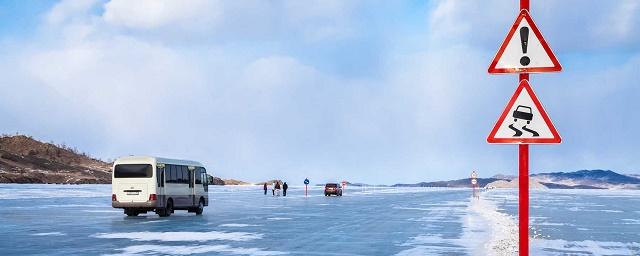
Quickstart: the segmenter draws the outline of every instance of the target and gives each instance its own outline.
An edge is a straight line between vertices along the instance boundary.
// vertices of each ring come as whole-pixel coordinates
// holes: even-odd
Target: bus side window
[[[180,183],[184,184],[188,184],[188,170],[186,166],[180,166],[181,168],[181,176],[182,178]]]
[[[176,176],[175,167],[174,165],[169,165],[169,181],[167,182],[171,183],[175,183]]]
[[[181,170],[180,166],[174,166],[175,174],[174,179],[174,183],[180,183],[181,179]]]
[[[182,181],[186,184],[190,184],[190,177],[189,177],[191,173],[189,172],[191,171],[189,171],[187,166],[183,166],[184,174],[183,172],[184,177],[183,175],[184,181]]]
[[[164,187],[164,168],[158,168],[160,167],[156,168],[156,172],[157,184],[158,187]]]
[[[180,167],[175,165],[174,164],[172,173],[173,177],[173,183],[179,183],[180,179],[181,179],[180,168]]]
[[[195,178],[195,184],[202,184],[202,171],[201,167],[197,167],[199,168],[196,168],[195,175],[194,174]]]
[[[165,165],[165,177],[166,183],[171,183],[171,165],[167,165],[169,164]]]

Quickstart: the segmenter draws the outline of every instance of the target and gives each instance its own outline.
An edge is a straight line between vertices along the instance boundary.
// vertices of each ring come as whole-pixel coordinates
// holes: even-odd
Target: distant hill
[[[267,183],[268,186],[271,186],[276,182],[283,184],[283,181],[279,179],[274,179],[272,180],[259,182],[254,184],[263,185],[265,183]]]
[[[532,188],[567,189],[640,189],[640,180],[639,175],[624,175],[608,170],[582,170],[573,172],[560,172],[533,174],[530,177],[530,185]],[[517,188],[517,176],[502,175],[501,174],[488,178],[478,178],[479,187],[511,188]],[[471,187],[470,178],[447,181],[425,182],[410,184],[395,184],[393,187]]]
[[[557,172],[536,174],[530,175],[546,185],[547,183],[568,186],[563,188],[601,188],[624,189],[640,189],[640,178],[620,174],[610,170],[579,170],[581,171],[569,172]]]
[[[465,179],[462,179],[446,181],[424,182],[417,183],[411,184],[397,184],[391,186],[393,187],[451,187],[455,188],[460,187],[471,187],[471,181],[470,177]],[[479,187],[483,187],[492,182],[499,180],[495,178],[479,178],[477,179]]]
[[[519,181],[517,177],[514,178],[516,179],[506,180],[498,180],[490,183],[485,186],[485,187],[490,188],[518,188],[519,186]],[[529,188],[534,189],[545,189],[552,188],[540,182],[535,178],[530,177],[529,180]]]
[[[503,180],[510,180],[517,179],[517,176],[513,175],[506,175],[502,174],[498,174],[491,177],[492,178]]]
[[[597,187],[593,186],[583,185],[566,185],[554,183],[540,183],[548,188],[553,189],[607,189],[605,188]]]
[[[347,187],[388,187],[388,185],[373,185],[365,183],[357,182],[351,183],[353,182],[347,182]],[[321,184],[324,185],[326,184]]]
[[[47,143],[36,140],[28,136],[20,135],[11,136],[3,135],[0,139],[0,183],[47,183],[70,184],[82,184],[111,183],[111,164],[92,157],[75,149],[62,144]],[[553,189],[640,189],[640,174],[624,175],[608,170],[581,170],[573,172],[557,172],[533,174],[530,178],[536,182],[535,186]],[[391,187],[471,187],[471,182],[470,178],[456,180],[412,183],[414,184],[396,184]],[[496,175],[490,178],[478,178],[479,187],[484,187],[491,183],[497,187],[517,187],[517,177],[506,175]],[[250,183],[233,179],[223,179],[214,177],[214,185],[246,185]],[[370,186],[362,183],[352,183],[348,182],[348,186]],[[272,180],[267,182],[270,186],[276,180]]]
[[[36,140],[29,136],[21,135],[9,136],[4,134],[0,139],[0,183],[44,183],[67,184],[111,184],[111,164],[92,157],[75,149],[62,144],[47,143]],[[222,179],[215,177],[213,185],[235,185],[248,183],[232,179]]]
[[[238,180],[232,179],[224,179],[217,177],[213,177],[213,182],[209,185],[216,185],[220,186],[231,185],[250,185],[251,183],[246,182]]]
[[[225,184],[224,180],[220,179],[222,178],[217,177],[213,177],[213,180],[212,185],[217,185],[224,186]]]
[[[96,159],[67,146],[41,142],[30,137],[22,135],[10,136],[5,136],[0,137],[0,183],[50,183],[73,184],[84,184],[107,183],[111,182],[110,164],[100,160]]]
[[[234,179],[223,179],[224,183],[224,185],[251,185],[252,183],[247,182]]]
[[[389,187],[389,185],[381,184],[370,184],[358,182],[352,182],[346,181],[346,186],[347,188],[352,187]],[[319,186],[323,187],[328,183],[334,183],[341,184],[341,182],[333,181],[329,181],[331,182],[323,183],[317,183],[309,186]]]

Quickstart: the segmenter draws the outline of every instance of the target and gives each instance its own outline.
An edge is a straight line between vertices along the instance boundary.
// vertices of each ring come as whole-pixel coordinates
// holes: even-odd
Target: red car
[[[342,196],[342,188],[339,184],[335,183],[327,183],[325,186],[324,192],[325,196],[335,195],[338,196]]]

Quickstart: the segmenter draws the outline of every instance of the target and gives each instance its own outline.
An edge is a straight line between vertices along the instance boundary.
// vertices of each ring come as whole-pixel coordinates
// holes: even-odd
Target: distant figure
[[[267,195],[267,189],[268,191],[267,183],[265,182],[263,187],[264,191],[264,195]]]
[[[283,196],[286,196],[287,191],[288,187],[287,183],[285,181],[282,188],[283,188]]]
[[[280,196],[280,191],[281,187],[279,182],[276,182],[275,188],[276,192],[276,195],[279,196]]]
[[[276,189],[277,183],[278,182],[274,182],[273,185],[272,191],[272,195],[275,196]]]

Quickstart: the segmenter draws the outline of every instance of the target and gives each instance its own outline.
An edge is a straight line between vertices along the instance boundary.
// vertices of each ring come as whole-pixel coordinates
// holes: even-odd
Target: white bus
[[[206,170],[200,162],[182,160],[178,160],[144,156],[121,157],[114,162],[112,174],[112,207],[124,209],[124,213],[129,216],[133,216],[150,211],[155,211],[159,216],[164,217],[170,216],[176,210],[187,210],[198,215],[202,214],[204,207],[209,205],[208,185],[212,180],[211,176],[207,175]]]

